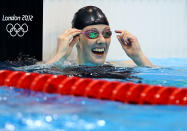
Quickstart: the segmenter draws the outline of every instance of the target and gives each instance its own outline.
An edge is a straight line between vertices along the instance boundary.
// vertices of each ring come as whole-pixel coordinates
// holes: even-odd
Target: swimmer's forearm
[[[63,64],[67,57],[64,55],[63,56],[58,54],[53,57],[53,58],[46,62],[46,64],[47,64],[58,63],[56,62]]]
[[[141,66],[154,67],[154,66],[148,58],[142,53],[140,55],[132,57],[131,58],[136,64],[137,66]]]

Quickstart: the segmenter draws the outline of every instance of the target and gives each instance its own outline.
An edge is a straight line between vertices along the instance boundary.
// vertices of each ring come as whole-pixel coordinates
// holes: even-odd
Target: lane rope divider
[[[173,105],[187,105],[187,88],[166,87],[162,86],[154,85],[143,84],[139,84],[128,82],[120,82],[101,80],[95,80],[90,78],[86,78],[72,77],[61,75],[43,74],[35,73],[31,73],[20,71],[0,70],[0,86],[11,86],[13,87],[27,89],[49,93],[55,93],[65,95],[83,96],[85,97],[101,99],[109,100],[118,101],[125,103],[136,104],[168,105],[172,104]]]

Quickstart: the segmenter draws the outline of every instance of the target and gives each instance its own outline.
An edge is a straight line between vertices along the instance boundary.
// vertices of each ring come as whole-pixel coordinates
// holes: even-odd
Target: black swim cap
[[[84,7],[80,9],[76,12],[72,21],[72,28],[81,29],[82,29],[87,26],[91,25],[95,25],[100,24],[109,25],[108,21],[106,17],[102,11],[102,10],[97,7],[93,6],[87,6],[85,7]]]

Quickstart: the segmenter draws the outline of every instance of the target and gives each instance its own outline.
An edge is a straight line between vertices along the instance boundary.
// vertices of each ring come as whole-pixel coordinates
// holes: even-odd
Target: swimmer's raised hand
[[[117,38],[121,44],[122,47],[126,53],[130,58],[136,57],[142,54],[142,50],[141,49],[138,41],[137,38],[127,31],[117,30],[114,32],[119,33],[117,36]]]
[[[79,38],[79,36],[76,36],[80,34],[81,30],[75,29],[69,29],[67,30],[62,34],[58,37],[57,54],[62,55],[68,57],[70,54],[74,45],[78,42]]]
[[[127,31],[117,30],[114,31],[117,33],[118,33],[117,38],[119,41],[122,47],[126,53],[136,64],[136,65],[141,66],[152,66],[150,67],[154,66],[152,64],[143,53],[141,49],[140,45],[137,38],[133,35]]]
[[[79,41],[79,35],[81,31],[82,30],[74,29],[67,29],[65,32],[58,37],[58,42],[56,54],[52,59],[47,62],[47,64],[53,63],[60,60],[60,61],[64,62],[62,61],[66,60],[67,57],[71,54],[73,46]]]

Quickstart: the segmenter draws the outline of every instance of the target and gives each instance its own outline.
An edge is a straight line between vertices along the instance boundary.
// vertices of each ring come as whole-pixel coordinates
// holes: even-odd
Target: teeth
[[[104,48],[94,48],[93,51],[100,52],[104,52]]]

